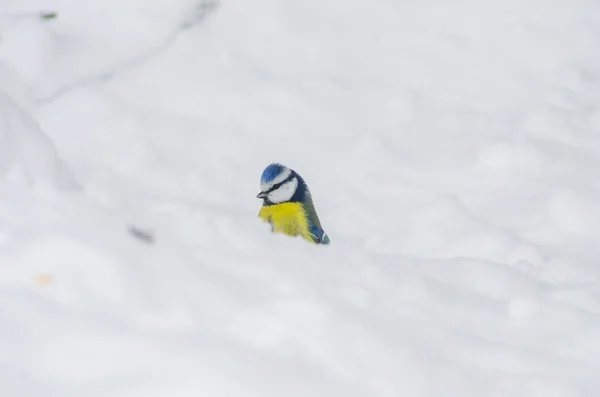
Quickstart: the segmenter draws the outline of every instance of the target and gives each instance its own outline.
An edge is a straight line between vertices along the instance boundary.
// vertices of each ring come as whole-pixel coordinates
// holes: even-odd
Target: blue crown
[[[267,166],[264,170],[261,176],[261,182],[268,183],[272,182],[273,180],[287,168],[281,164],[277,163],[272,163]]]

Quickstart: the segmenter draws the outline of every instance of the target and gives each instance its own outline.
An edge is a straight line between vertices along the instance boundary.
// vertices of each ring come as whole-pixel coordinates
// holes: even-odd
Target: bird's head
[[[257,196],[257,198],[263,199],[263,205],[270,205],[288,202],[301,201],[304,197],[307,188],[303,179],[293,170],[283,165],[276,163],[272,163],[267,166],[262,173],[260,186],[261,191]]]

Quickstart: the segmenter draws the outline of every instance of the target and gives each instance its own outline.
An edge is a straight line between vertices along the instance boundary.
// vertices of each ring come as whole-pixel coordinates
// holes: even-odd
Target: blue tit
[[[292,236],[301,236],[310,242],[318,244],[330,244],[329,238],[321,226],[309,189],[303,178],[295,171],[283,165],[276,163],[272,163],[267,166],[262,173],[260,186],[262,191],[256,196],[264,201],[258,215],[262,220],[271,224],[273,232],[283,233]]]

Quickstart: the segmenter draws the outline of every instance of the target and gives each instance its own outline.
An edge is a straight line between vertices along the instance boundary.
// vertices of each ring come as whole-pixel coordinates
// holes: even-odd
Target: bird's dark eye
[[[269,189],[269,191],[273,191],[276,190],[283,185],[283,182],[279,183],[278,183],[274,185],[273,185],[271,189]]]
[[[293,179],[294,175],[292,173],[290,176],[281,182],[278,183],[273,185],[271,188],[266,191],[267,194],[272,192],[278,189],[284,184],[288,182]]]

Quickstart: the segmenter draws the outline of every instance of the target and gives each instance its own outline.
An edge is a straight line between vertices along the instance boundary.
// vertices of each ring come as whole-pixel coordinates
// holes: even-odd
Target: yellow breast
[[[261,207],[259,213],[259,217],[265,221],[271,223],[273,227],[273,231],[286,234],[292,236],[296,236],[300,235],[308,241],[313,242],[312,234],[310,232],[307,218],[304,209],[300,203],[283,203],[275,205]]]

